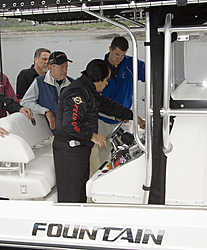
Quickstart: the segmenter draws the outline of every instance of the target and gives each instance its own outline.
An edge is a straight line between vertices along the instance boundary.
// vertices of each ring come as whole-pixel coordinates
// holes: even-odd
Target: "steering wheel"
[[[106,137],[106,142],[108,142],[110,138],[112,138],[118,131],[124,122],[126,120],[121,120],[114,128]]]

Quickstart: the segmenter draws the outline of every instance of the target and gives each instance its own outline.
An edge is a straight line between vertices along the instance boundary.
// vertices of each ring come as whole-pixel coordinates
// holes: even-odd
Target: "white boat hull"
[[[207,243],[207,212],[206,208],[180,207],[165,206],[123,205],[72,204],[64,205],[51,202],[33,201],[0,201],[1,210],[0,219],[0,244],[5,246],[34,247],[58,249],[166,249],[186,250],[189,249],[206,249]]]

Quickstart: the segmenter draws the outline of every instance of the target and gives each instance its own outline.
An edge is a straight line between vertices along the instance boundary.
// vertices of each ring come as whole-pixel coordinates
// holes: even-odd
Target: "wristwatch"
[[[45,114],[46,116],[47,112],[51,111],[47,108],[45,110]]]

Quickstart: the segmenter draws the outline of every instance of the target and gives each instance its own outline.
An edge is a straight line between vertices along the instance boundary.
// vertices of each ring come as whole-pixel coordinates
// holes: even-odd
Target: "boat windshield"
[[[176,41],[172,43],[173,48],[172,51],[172,66],[171,89],[171,95],[174,100],[195,100],[202,101],[207,99],[207,52],[206,48],[207,38],[207,32],[205,33],[199,33],[190,35],[186,34],[178,36],[177,37]]]

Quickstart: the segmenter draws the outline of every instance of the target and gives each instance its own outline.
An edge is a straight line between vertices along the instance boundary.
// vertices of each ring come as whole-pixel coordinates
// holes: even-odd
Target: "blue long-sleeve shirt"
[[[130,110],[132,105],[133,87],[133,58],[125,55],[121,63],[117,78],[117,79],[116,83],[111,75],[108,85],[105,88],[102,93],[104,95],[112,100],[117,102],[123,106],[129,108]],[[145,83],[145,63],[142,61],[138,60],[138,79]],[[99,118],[105,122],[110,124],[114,124],[118,121],[103,117],[100,113]],[[107,57],[108,59],[108,54],[105,55],[105,61]]]

